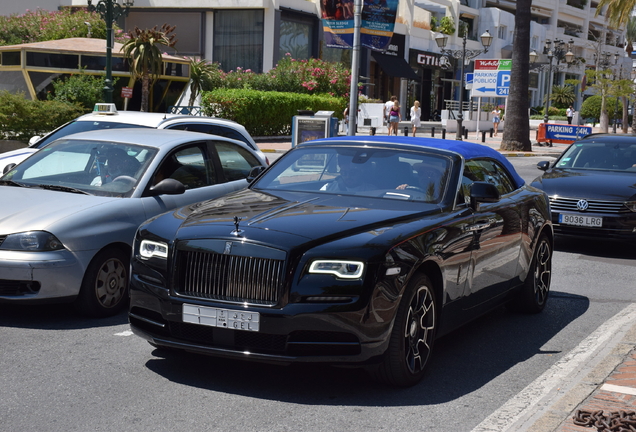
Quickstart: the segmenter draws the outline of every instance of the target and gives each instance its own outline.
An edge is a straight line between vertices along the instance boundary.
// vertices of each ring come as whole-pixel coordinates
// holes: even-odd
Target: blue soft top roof
[[[475,143],[463,141],[423,137],[379,136],[346,136],[342,137],[335,137],[315,140],[306,142],[300,145],[309,145],[322,143],[339,142],[352,142],[359,143],[366,142],[372,144],[380,144],[384,143],[389,144],[419,146],[445,150],[457,153],[464,157],[467,160],[484,157],[494,159],[500,162],[509,172],[516,182],[517,188],[522,186],[526,183],[518,174],[507,158],[497,151],[487,146]]]

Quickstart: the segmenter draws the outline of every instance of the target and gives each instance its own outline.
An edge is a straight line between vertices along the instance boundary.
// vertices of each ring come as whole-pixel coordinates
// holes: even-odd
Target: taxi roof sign
[[[93,110],[93,113],[98,114],[110,115],[117,114],[117,109],[114,103],[96,103]]]

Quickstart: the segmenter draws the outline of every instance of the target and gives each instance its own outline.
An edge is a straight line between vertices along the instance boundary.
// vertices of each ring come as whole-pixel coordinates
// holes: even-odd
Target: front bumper
[[[564,212],[558,212],[552,211],[551,216],[554,228],[555,234],[559,235],[577,237],[614,240],[625,241],[632,241],[636,240],[636,213],[623,214],[619,215],[611,215],[599,213],[589,213],[587,212],[583,215],[593,217],[599,217],[603,218],[602,227],[591,227],[568,225],[559,223],[559,214]],[[570,211],[566,213],[572,214]]]
[[[183,322],[182,311],[183,301],[168,296],[167,289],[162,295],[152,292],[133,276],[131,283],[131,296],[129,318],[132,331],[156,346],[174,348],[213,356],[282,364],[298,362],[327,362],[333,364],[362,364],[376,362],[387,349],[391,323],[385,323],[368,326],[361,325],[366,308],[359,310],[359,306],[347,305],[290,304],[281,309],[252,308],[248,311],[260,313],[260,330],[256,332],[214,327]],[[210,304],[206,306],[240,310],[240,305]],[[189,300],[184,303],[193,304]]]
[[[78,295],[84,274],[85,267],[75,255],[67,250],[46,252],[28,252],[0,251],[0,302],[32,302],[48,301],[54,299],[72,299]]]

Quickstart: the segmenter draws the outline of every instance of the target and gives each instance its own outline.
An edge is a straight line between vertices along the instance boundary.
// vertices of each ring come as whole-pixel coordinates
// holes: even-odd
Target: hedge
[[[259,91],[244,89],[216,89],[212,91],[202,93],[202,110],[205,115],[225,118],[242,124],[252,136],[278,136],[291,134],[291,125],[293,116],[297,115],[297,110],[328,111],[333,111],[335,117],[342,118],[342,113],[345,109],[343,98],[326,95],[311,95],[285,92]]]
[[[83,114],[82,106],[56,101],[43,101],[27,99],[24,94],[13,94],[7,91],[0,91],[0,139],[8,139],[21,141],[26,143],[33,135],[43,135],[50,132],[65,123]]]

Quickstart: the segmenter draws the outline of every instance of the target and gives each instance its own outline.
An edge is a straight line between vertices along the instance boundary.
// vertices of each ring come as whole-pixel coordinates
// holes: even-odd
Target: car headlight
[[[42,251],[51,251],[64,249],[63,245],[53,234],[43,231],[31,231],[27,232],[19,233],[8,235],[0,245],[0,250],[27,251],[33,251],[37,252]]]
[[[627,208],[633,212],[636,212],[636,201],[628,201],[624,203]]]
[[[326,274],[332,274],[340,278],[351,279],[357,279],[361,277],[364,269],[364,263],[359,261],[328,260],[315,260],[310,266],[309,273]]]
[[[166,243],[143,239],[141,242],[139,249],[140,256],[145,259],[158,258],[163,259],[167,259],[168,253],[168,246]]]

